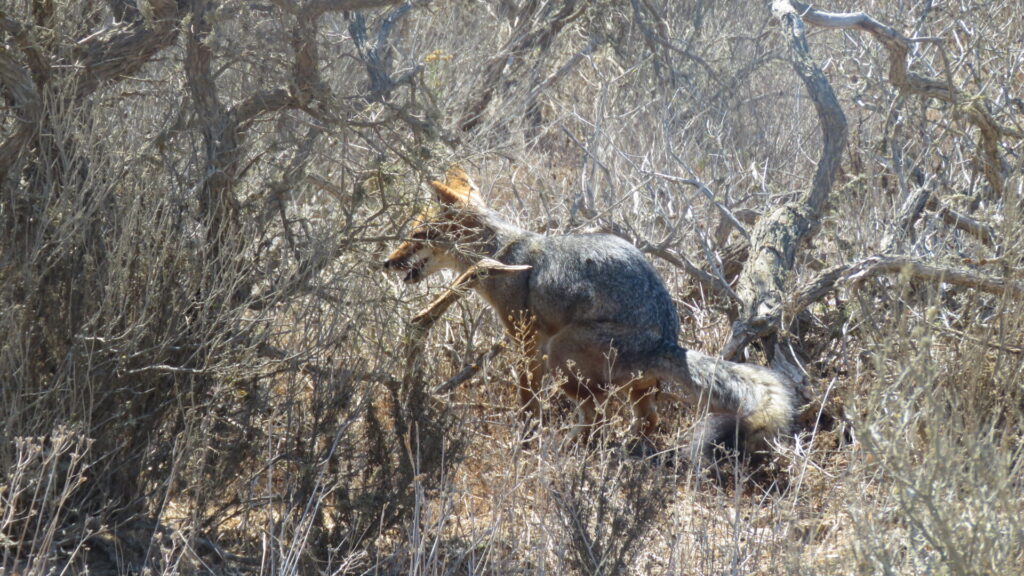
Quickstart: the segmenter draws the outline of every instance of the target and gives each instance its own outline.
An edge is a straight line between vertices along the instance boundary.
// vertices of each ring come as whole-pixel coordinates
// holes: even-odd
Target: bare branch
[[[206,167],[205,176],[197,187],[200,208],[208,227],[209,248],[215,251],[227,224],[233,216],[237,201],[233,196],[232,189],[239,166],[237,160],[239,152],[238,132],[229,125],[226,112],[220,101],[211,65],[213,54],[207,41],[212,29],[206,14],[208,6],[206,0],[192,0],[191,6],[192,18],[186,41],[185,71],[194,106],[201,126],[205,145]]]
[[[844,275],[847,281],[861,281],[883,274],[904,274],[916,278],[966,287],[997,295],[1008,294],[1018,298],[1024,295],[1024,283],[1004,278],[989,278],[969,271],[935,266],[907,257],[888,257],[876,256],[862,261],[852,266]]]
[[[549,45],[563,28],[581,15],[586,7],[577,9],[575,0],[564,0],[562,7],[544,24],[532,30],[535,18],[525,14],[520,16],[520,24],[514,32],[511,40],[486,65],[479,87],[479,93],[470,102],[458,123],[459,129],[465,132],[473,130],[481,121],[494,96],[496,90],[512,56],[518,55],[539,47],[543,48]]]
[[[813,181],[811,191],[804,200],[810,211],[808,217],[817,220],[829,195],[842,159],[842,152],[846,145],[847,137],[847,124],[845,116],[828,80],[810,55],[802,21],[793,10],[789,2],[781,0],[773,3],[773,10],[783,23],[790,35],[790,51],[794,69],[805,85],[814,104],[821,127],[823,139],[823,149]]]
[[[274,111],[297,107],[299,101],[285,88],[278,88],[257,93],[236,104],[229,112],[236,126],[242,127],[263,114]]]
[[[392,79],[393,55],[389,38],[394,27],[402,17],[410,11],[412,7],[409,3],[392,10],[379,25],[376,41],[372,45],[367,41],[366,19],[360,14],[355,15],[350,22],[349,29],[361,59],[365,66],[370,82],[370,100],[386,101],[393,89],[419,71],[415,68],[406,73],[398,80]]]
[[[854,29],[869,33],[886,48],[889,54],[889,81],[898,88],[919,96],[941,100],[955,105],[980,131],[981,160],[986,177],[997,196],[1002,197],[1005,185],[1006,170],[998,148],[1003,137],[1024,138],[1024,133],[1001,124],[988,112],[988,102],[964,94],[947,82],[909,72],[908,55],[912,43],[936,40],[931,38],[919,39],[908,38],[891,27],[881,23],[864,13],[829,13],[794,0],[778,0],[773,3],[773,9],[797,13],[807,22],[817,26],[838,29]]]
[[[582,49],[569,58],[557,69],[531,88],[525,99],[523,108],[526,110],[531,110],[536,106],[536,102],[541,93],[548,89],[566,76],[581,62],[585,59],[589,57],[598,46],[603,43],[603,40],[597,37],[592,37],[587,46]]]
[[[712,203],[726,221],[730,223],[743,237],[749,240],[750,236],[740,219],[727,207],[716,199],[714,194],[702,181],[695,179],[689,179],[656,172],[647,172],[653,176],[677,183],[684,184],[694,187]]]
[[[929,196],[926,202],[926,207],[931,210],[935,210],[946,224],[971,235],[975,237],[983,243],[989,246],[995,246],[996,235],[995,231],[991,226],[971,217],[961,213],[941,204],[939,200],[933,196]]]
[[[736,303],[740,303],[740,299],[724,279],[714,275],[698,267],[687,259],[664,248],[650,245],[640,247],[642,252],[658,257],[683,270],[695,279],[705,291],[726,297]]]
[[[144,17],[120,24],[101,34],[91,36],[80,42],[77,49],[81,54],[81,62],[84,67],[77,84],[76,97],[81,98],[93,92],[103,82],[126,77],[136,72],[162,50],[173,45],[176,39],[181,15],[174,0],[148,0],[150,17]]]
[[[967,270],[934,266],[909,257],[877,255],[869,257],[852,264],[840,264],[823,271],[796,291],[785,308],[786,317],[792,318],[827,294],[839,284],[850,282],[863,282],[871,278],[886,274],[899,274],[918,279],[966,287],[997,295],[1008,295],[1018,298],[1024,295],[1024,283],[1010,279],[989,277]]]
[[[29,72],[14,59],[3,46],[0,46],[0,87],[13,103],[18,115],[19,124],[12,135],[0,144],[0,186],[6,180],[6,176],[21,156],[36,130],[42,105],[39,94]]]
[[[901,210],[901,214],[896,224],[894,233],[884,243],[885,248],[883,252],[895,252],[897,240],[903,236],[912,234],[914,225],[926,209],[935,211],[945,224],[973,236],[986,245],[992,247],[996,244],[996,233],[992,227],[977,220],[943,205],[937,197],[933,194],[930,186],[922,182],[915,192],[907,197]]]
[[[232,107],[228,114],[229,122],[226,130],[236,132],[244,128],[246,124],[266,113],[287,109],[305,108],[314,100],[330,100],[329,90],[321,80],[319,70],[319,57],[316,38],[319,26],[316,20],[299,14],[293,29],[291,42],[294,53],[294,60],[292,68],[292,78],[289,86],[265,90],[252,95]]]
[[[37,86],[45,84],[50,74],[50,64],[36,40],[30,36],[28,27],[16,21],[6,17],[0,13],[0,29],[10,35],[20,50],[25,54],[28,66],[32,73],[32,77]]]
[[[431,391],[432,394],[443,394],[448,393],[471,379],[480,372],[486,362],[492,360],[501,352],[506,348],[504,342],[497,342],[488,350],[478,355],[472,362],[467,364],[457,373],[446,381],[434,387]]]
[[[396,5],[404,2],[406,0],[311,0],[301,8],[305,18],[315,19],[327,12],[357,11]]]

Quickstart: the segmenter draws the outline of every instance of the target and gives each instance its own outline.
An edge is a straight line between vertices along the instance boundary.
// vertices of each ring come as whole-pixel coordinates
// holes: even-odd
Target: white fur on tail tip
[[[762,366],[747,364],[739,364],[691,350],[686,350],[686,361],[689,373],[694,382],[696,394],[705,395],[710,399],[713,410],[735,415],[740,424],[741,447],[754,450],[762,448],[765,441],[789,431],[794,413],[791,386],[782,375]],[[706,430],[702,433],[713,435],[708,441],[714,442],[720,440],[716,437],[728,430],[716,430],[712,433]]]
[[[792,392],[789,383],[785,381],[781,375],[764,367],[745,364],[733,364],[739,378],[743,380],[752,388],[758,389],[761,393],[760,401],[755,409],[742,415],[751,433],[759,431],[766,436],[773,436],[788,431],[794,412]]]

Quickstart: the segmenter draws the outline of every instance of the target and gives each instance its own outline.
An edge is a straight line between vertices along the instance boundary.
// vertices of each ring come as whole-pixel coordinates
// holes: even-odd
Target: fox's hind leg
[[[601,323],[568,325],[549,339],[544,349],[547,354],[547,365],[550,372],[561,372],[567,379],[562,388],[563,392],[577,403],[578,422],[571,432],[572,438],[587,437],[599,422],[601,409],[609,391],[620,385],[626,384],[631,378],[616,362],[616,354],[611,345],[622,331],[620,325]],[[645,400],[640,406],[646,418],[650,416],[649,405]]]
[[[577,422],[568,435],[570,441],[580,440],[584,442],[588,441],[593,430],[600,424],[603,419],[599,407],[603,408],[607,395],[592,388],[575,376],[568,376],[569,380],[563,387],[563,392],[576,402]]]

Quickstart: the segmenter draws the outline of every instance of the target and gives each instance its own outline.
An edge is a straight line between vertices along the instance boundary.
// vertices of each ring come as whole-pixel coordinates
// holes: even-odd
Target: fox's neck
[[[518,242],[534,234],[505,220],[491,209],[476,215],[477,221],[477,229],[473,235],[473,239],[461,247],[464,256],[463,260],[466,267],[474,263],[481,257],[488,257],[507,264],[505,258],[509,249]]]
[[[521,228],[505,220],[495,212],[489,211],[477,215],[477,237],[466,250],[460,250],[460,272],[464,272],[468,267],[479,260],[481,256],[492,258],[504,264],[525,264],[530,262],[529,255],[536,245],[540,235]],[[529,292],[526,287],[529,277],[528,272],[509,275],[483,278],[474,288],[491,306],[507,330],[513,334],[516,330],[515,319],[523,317],[519,313],[527,310],[527,297]]]

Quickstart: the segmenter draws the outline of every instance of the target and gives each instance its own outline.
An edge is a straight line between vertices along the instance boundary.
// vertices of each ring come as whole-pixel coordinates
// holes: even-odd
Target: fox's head
[[[456,246],[478,233],[478,224],[475,215],[484,205],[477,188],[461,168],[452,166],[446,174],[445,182],[433,181],[431,185],[438,200],[437,204],[429,206],[414,218],[408,236],[382,263],[386,270],[405,271],[403,282],[415,283],[438,271],[445,269],[459,269],[465,267]]]

